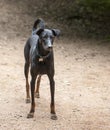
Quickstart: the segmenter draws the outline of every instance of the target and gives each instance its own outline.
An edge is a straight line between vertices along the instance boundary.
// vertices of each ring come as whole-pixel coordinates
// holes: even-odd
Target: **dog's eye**
[[[46,35],[42,38],[45,39],[49,37]]]

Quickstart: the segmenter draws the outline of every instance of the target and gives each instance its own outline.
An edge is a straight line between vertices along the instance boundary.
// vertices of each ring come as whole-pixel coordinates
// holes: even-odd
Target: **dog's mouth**
[[[48,47],[48,51],[51,52],[52,51],[52,47]]]

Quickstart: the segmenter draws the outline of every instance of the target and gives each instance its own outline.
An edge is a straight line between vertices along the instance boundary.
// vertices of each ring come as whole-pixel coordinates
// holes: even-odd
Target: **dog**
[[[32,118],[34,117],[35,107],[35,95],[38,99],[39,97],[39,89],[41,78],[41,76],[45,74],[48,76],[50,84],[51,100],[50,109],[51,115],[51,119],[56,120],[57,118],[57,116],[55,110],[55,104],[54,97],[55,89],[54,72],[54,62],[53,45],[54,39],[60,35],[60,30],[58,29],[46,29],[45,27],[45,23],[43,19],[39,18],[34,23],[32,31],[32,35],[30,37],[27,41],[24,47],[24,54],[25,60],[24,71],[26,82],[26,103],[28,103],[30,102],[29,85],[28,79],[29,67],[30,67],[31,80],[30,84],[31,90],[31,108],[29,113],[27,116],[27,118]],[[35,84],[37,78],[37,87],[35,92]]]

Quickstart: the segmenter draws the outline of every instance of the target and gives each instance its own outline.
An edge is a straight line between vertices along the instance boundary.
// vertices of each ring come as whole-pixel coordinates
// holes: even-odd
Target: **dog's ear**
[[[39,36],[40,36],[40,35],[44,30],[45,29],[41,29],[41,28],[37,30],[36,34]]]
[[[61,32],[59,29],[52,29],[52,31],[53,35],[59,37]]]

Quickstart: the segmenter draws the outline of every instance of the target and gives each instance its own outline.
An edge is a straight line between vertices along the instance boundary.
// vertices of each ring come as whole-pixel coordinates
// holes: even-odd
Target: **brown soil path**
[[[1,76],[0,85],[0,130],[63,130],[110,130],[110,45],[106,44],[101,44],[95,41],[95,42],[80,41],[78,40],[75,41],[62,38],[55,41],[54,51],[55,53],[55,68],[56,72],[55,76],[56,86],[56,109],[58,117],[58,120],[56,121],[51,120],[49,111],[50,97],[49,83],[47,77],[45,76],[42,78],[40,92],[41,98],[36,100],[36,108],[35,117],[32,119],[28,119],[26,118],[28,111],[29,113],[30,105],[25,103],[25,80],[23,70],[24,63],[23,50],[24,45],[27,38],[31,32],[31,25],[35,19],[27,14],[23,15],[22,10],[18,10],[18,5],[17,7],[13,4],[11,4],[5,0],[1,0],[0,7],[0,55],[1,59],[0,62],[0,72]],[[23,31],[24,27],[27,30]],[[15,0],[11,0],[12,3]]]

